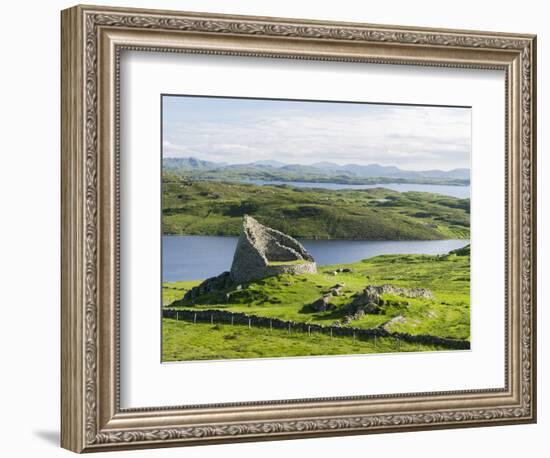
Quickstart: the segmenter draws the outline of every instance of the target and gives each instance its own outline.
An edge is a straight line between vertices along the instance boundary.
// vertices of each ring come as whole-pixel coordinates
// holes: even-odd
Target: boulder
[[[331,296],[329,295],[325,295],[310,304],[310,308],[315,311],[320,312],[331,310],[335,308],[334,304],[330,304]]]
[[[330,294],[334,296],[340,296],[341,294],[341,290],[343,289],[344,285],[343,283],[337,283],[337,284],[331,287],[328,294]]]
[[[371,286],[367,286],[362,292],[357,295],[352,302],[352,306],[356,309],[359,307],[365,306],[369,304],[380,305],[384,302],[381,300],[379,291],[377,287]]]
[[[191,289],[185,294],[183,299],[191,301],[204,294],[216,291],[220,291],[233,285],[233,281],[232,280],[229,272],[224,272],[216,277],[212,277],[205,280],[197,286]]]

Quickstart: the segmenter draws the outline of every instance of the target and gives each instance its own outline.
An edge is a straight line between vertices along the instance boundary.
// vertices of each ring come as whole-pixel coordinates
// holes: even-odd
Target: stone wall
[[[386,337],[401,340],[405,342],[441,346],[451,349],[463,350],[470,349],[470,342],[466,340],[445,338],[431,335],[414,335],[406,333],[391,332],[381,327],[369,329],[363,329],[350,327],[328,326],[283,320],[276,318],[270,318],[223,310],[193,310],[187,309],[183,310],[163,309],[163,317],[191,322],[201,322],[229,324],[236,324],[267,328],[282,329],[312,333],[316,332],[334,336],[342,336],[353,337],[360,340],[368,340],[377,337]]]

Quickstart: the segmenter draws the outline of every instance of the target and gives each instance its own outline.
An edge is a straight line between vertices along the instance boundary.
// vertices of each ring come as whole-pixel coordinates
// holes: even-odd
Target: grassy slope
[[[468,238],[470,222],[469,199],[458,199],[434,194],[414,192],[401,193],[382,188],[363,190],[336,190],[297,188],[288,186],[269,186],[209,181],[189,181],[171,178],[163,183],[163,233],[168,234],[205,235],[238,235],[244,214],[250,214],[262,223],[296,237],[311,239],[426,240],[457,238]]]
[[[330,336],[314,333],[309,336],[305,333],[289,333],[283,330],[267,330],[263,328],[250,328],[246,326],[216,325],[201,323],[196,324],[168,319],[163,319],[162,361],[205,360],[271,357],[276,357],[380,353],[392,352],[429,351],[442,349],[435,346],[409,344],[384,337],[374,340],[362,341],[347,337],[330,338]]]
[[[230,302],[225,301],[226,291],[203,296],[195,305],[177,302],[172,305],[181,307],[218,308],[269,317],[328,325],[344,316],[343,311],[312,312],[306,305],[317,299],[337,282],[344,283],[343,295],[333,299],[333,303],[339,306],[349,303],[354,295],[370,284],[379,285],[387,283],[408,288],[419,287],[431,289],[435,296],[434,300],[384,296],[392,305],[386,306],[386,314],[367,315],[363,318],[352,322],[352,326],[368,328],[380,325],[399,315],[405,317],[405,322],[392,324],[390,330],[415,334],[428,334],[454,338],[469,338],[470,321],[469,316],[470,256],[385,255],[372,258],[356,263],[347,265],[323,266],[317,274],[296,276],[286,275],[269,278],[243,285],[243,289],[232,293]],[[181,298],[187,289],[199,283],[195,282],[176,282],[163,284],[163,302],[168,305]],[[354,272],[333,275],[329,274],[337,267],[350,267]]]

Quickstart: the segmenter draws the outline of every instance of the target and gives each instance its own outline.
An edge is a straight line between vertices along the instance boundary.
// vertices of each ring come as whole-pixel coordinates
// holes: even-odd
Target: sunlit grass
[[[300,332],[254,327],[243,325],[192,323],[170,319],[163,319],[162,361],[211,360],[251,358],[262,358],[308,356],[357,354],[405,352],[443,350],[443,348],[435,346],[406,343],[392,338],[381,338],[365,340],[354,339],[350,337],[331,337],[327,334]]]
[[[370,328],[383,325],[396,317],[402,317],[388,326],[391,331],[415,334],[427,334],[451,338],[470,339],[470,267],[469,256],[386,255],[372,258],[356,263],[343,265],[323,266],[317,274],[285,275],[267,278],[203,296],[192,303],[181,300],[186,291],[201,281],[163,283],[163,302],[173,308],[218,309],[292,321],[328,325],[341,320],[345,314],[342,307],[352,301],[355,295],[369,285],[391,284],[395,286],[410,288],[428,288],[434,295],[434,299],[416,298],[382,295],[386,302],[383,314],[368,314],[352,323],[355,328]],[[343,283],[340,295],[331,297],[331,303],[335,305],[335,310],[320,312],[313,311],[307,306],[328,292],[337,283]],[[337,268],[348,268],[352,271],[332,274]]]

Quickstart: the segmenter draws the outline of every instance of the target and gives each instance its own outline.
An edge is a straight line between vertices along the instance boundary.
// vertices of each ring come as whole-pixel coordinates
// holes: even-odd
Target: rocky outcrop
[[[352,321],[360,318],[366,314],[378,314],[383,313],[384,300],[380,296],[383,294],[391,294],[411,298],[415,298],[434,299],[433,293],[430,290],[422,288],[402,288],[387,284],[378,286],[369,285],[360,293],[356,295],[352,302],[344,306],[342,310],[346,315],[344,318],[344,324],[348,324]]]
[[[336,309],[336,305],[330,302],[334,296],[340,296],[345,285],[342,283],[338,283],[333,286],[320,298],[309,304],[308,308],[313,311],[320,312],[328,311]]]
[[[403,288],[394,286],[389,284],[378,286],[373,287],[379,291],[379,294],[392,294],[410,298],[415,298],[434,299],[433,293],[429,290],[424,288]]]
[[[325,294],[320,298],[315,301],[309,305],[309,308],[314,311],[318,312],[322,312],[335,309],[336,308],[334,304],[331,304],[331,300],[332,296],[331,294]]]
[[[212,277],[205,280],[197,286],[192,288],[184,295],[183,300],[186,301],[192,301],[198,297],[215,291],[219,291],[234,285],[229,272],[224,272],[216,277]]]
[[[245,215],[243,219],[243,223],[231,267],[230,274],[233,281],[238,283],[251,281],[286,273],[291,274],[297,274],[316,273],[316,264],[313,258],[297,240],[281,232],[261,224],[252,217]]]
[[[329,294],[333,295],[334,296],[340,296],[345,285],[344,283],[337,283],[329,289]]]
[[[391,294],[411,298],[416,298],[433,299],[434,297],[430,290],[423,288],[406,288],[398,287],[388,284],[378,286],[368,285],[361,293],[357,295],[353,302],[357,305],[365,305],[371,303],[378,305],[382,305],[383,301],[380,296],[383,294]]]

